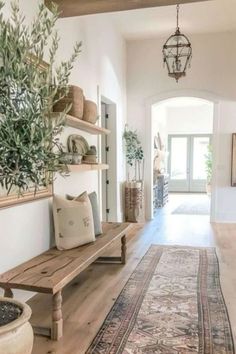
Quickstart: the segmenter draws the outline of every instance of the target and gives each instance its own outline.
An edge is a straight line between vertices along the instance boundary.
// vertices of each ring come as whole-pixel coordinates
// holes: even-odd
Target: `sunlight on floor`
[[[213,232],[209,214],[206,212],[208,207],[210,210],[210,202],[208,196],[205,194],[169,194],[169,201],[164,208],[160,208],[156,213],[154,219],[147,224],[144,229],[153,234],[153,242],[159,244],[171,244],[195,246],[214,246],[215,244],[213,236]],[[181,207],[181,212],[176,212]]]
[[[172,214],[194,215],[210,215],[210,198],[206,195],[208,194],[200,194],[197,193],[193,194],[170,194],[169,199],[169,207],[172,208]]]

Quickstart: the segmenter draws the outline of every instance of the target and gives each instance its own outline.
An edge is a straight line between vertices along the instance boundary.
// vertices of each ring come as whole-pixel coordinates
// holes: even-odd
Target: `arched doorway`
[[[153,218],[153,158],[154,158],[152,145],[153,137],[153,107],[168,100],[176,98],[186,97],[190,98],[194,98],[208,102],[213,105],[213,130],[212,139],[213,161],[213,166],[212,170],[213,174],[212,183],[211,208],[210,213],[210,220],[215,221],[216,190],[215,189],[215,179],[216,173],[215,158],[217,151],[217,145],[218,143],[216,137],[219,117],[218,110],[219,102],[219,98],[216,96],[207,92],[202,91],[186,90],[177,90],[179,91],[174,91],[157,95],[147,100],[146,105],[146,131],[145,133],[146,137],[145,141],[146,159],[146,173],[145,177],[146,193],[146,208],[147,212],[146,216],[148,220]]]

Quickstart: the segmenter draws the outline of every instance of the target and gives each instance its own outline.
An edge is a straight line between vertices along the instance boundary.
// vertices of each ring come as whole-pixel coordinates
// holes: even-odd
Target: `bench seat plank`
[[[60,251],[55,248],[53,248],[30,260],[1,275],[0,276],[0,287],[13,289],[15,288],[38,292],[55,294],[59,291],[105,252],[108,247],[114,242],[120,240],[122,236],[126,233],[130,225],[127,223],[103,223],[103,233],[101,236],[97,237],[95,242],[82,246],[78,248],[66,251]]]

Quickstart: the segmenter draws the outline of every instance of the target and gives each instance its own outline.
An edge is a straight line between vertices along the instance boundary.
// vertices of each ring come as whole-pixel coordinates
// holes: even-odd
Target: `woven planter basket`
[[[62,112],[68,105],[72,104],[71,108],[68,114],[77,118],[81,119],[83,118],[84,106],[84,101],[83,90],[79,87],[71,85],[69,87],[69,92],[67,96],[66,96],[54,105],[54,109],[53,107],[54,112]]]
[[[125,185],[125,221],[130,222],[136,223],[139,222],[144,222],[145,218],[144,211],[144,199],[143,186],[142,182],[126,182]]]
[[[97,120],[98,114],[97,106],[95,102],[89,100],[85,100],[84,103],[84,109],[83,116],[83,120],[93,124],[95,124]]]

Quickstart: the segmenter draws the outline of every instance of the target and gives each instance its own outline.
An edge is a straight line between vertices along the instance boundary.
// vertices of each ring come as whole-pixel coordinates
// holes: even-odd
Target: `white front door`
[[[176,192],[206,192],[206,167],[205,162],[208,146],[211,141],[211,135],[169,135],[168,141],[169,149],[169,159],[168,168],[170,177],[169,186],[169,191]]]

